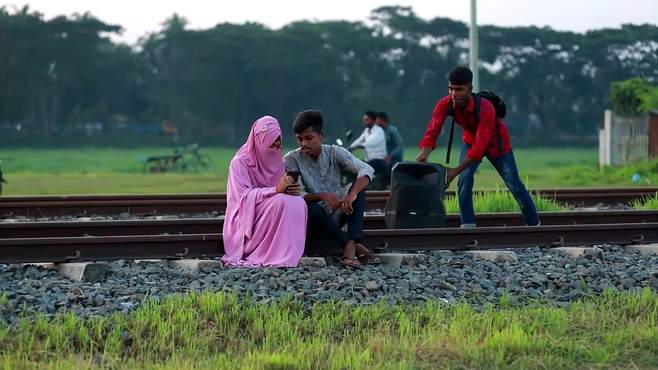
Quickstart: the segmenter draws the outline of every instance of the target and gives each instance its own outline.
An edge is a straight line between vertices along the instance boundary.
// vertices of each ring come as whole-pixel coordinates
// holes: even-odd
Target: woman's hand
[[[286,194],[294,196],[299,196],[301,191],[301,185],[297,183],[292,183],[294,184],[289,185],[286,191]]]
[[[285,193],[288,188],[293,182],[293,178],[290,176],[283,176],[279,181],[276,186],[276,189],[277,193]]]

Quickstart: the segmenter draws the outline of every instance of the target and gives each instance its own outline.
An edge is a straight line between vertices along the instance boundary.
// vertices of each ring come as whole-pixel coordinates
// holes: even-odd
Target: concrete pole
[[[473,73],[473,89],[476,93],[479,89],[479,71],[478,67],[479,53],[478,37],[477,14],[477,9],[476,0],[471,0],[471,15],[469,35],[470,45],[469,62],[469,66]]]

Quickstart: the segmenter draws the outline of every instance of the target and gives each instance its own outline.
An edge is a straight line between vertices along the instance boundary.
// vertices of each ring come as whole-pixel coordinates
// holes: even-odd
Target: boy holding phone
[[[323,119],[320,111],[309,110],[298,113],[293,125],[299,148],[286,154],[284,161],[289,176],[298,173],[302,180],[298,182],[299,193],[306,200],[308,208],[308,224],[307,235],[325,233],[344,249],[340,262],[347,266],[360,267],[362,263],[379,263],[380,259],[362,244],[363,216],[365,208],[365,190],[374,174],[373,168],[353,155],[343,147],[322,144],[323,134]],[[341,169],[357,174],[357,179],[347,191],[340,186]],[[347,223],[347,232],[340,230]]]

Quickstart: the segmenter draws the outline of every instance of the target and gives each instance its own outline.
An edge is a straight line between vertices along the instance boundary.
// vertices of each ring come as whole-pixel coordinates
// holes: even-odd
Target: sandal
[[[357,255],[358,260],[363,264],[381,264],[382,262],[381,258],[375,255],[372,251],[368,250],[365,246],[361,245],[361,248],[365,249],[368,252],[362,253]]]
[[[344,256],[341,256],[339,259],[340,263],[347,267],[358,268],[362,268],[362,266],[358,258],[356,257],[352,258]]]
[[[365,265],[377,265],[382,263],[382,259],[378,257],[369,249],[364,245],[359,243],[356,247],[357,250],[356,258],[358,258],[361,263]],[[359,250],[363,251],[360,254],[358,251]]]
[[[363,264],[381,264],[382,262],[381,258],[377,256],[372,253],[368,254],[362,254],[358,256],[357,257],[359,261]]]

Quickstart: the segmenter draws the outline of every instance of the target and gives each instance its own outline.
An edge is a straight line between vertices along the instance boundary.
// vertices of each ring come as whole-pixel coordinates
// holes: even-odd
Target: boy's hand
[[[326,204],[329,209],[333,210],[337,209],[340,205],[340,201],[338,197],[333,193],[323,193],[320,197],[322,201]]]
[[[352,205],[355,200],[357,196],[356,194],[350,193],[342,200],[341,205],[341,207],[343,211],[346,215],[349,215],[353,213],[353,207]]]
[[[428,159],[430,154],[431,154],[432,149],[428,147],[424,147],[420,150],[422,151],[417,155],[416,160],[416,161],[421,162],[427,162]]]
[[[457,169],[455,168],[446,168],[446,189],[458,174]]]

